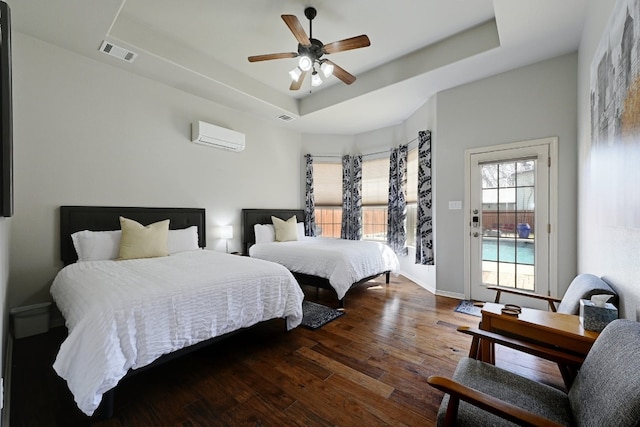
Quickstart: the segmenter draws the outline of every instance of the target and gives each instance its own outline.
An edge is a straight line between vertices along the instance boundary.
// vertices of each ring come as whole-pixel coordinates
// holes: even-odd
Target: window
[[[389,176],[389,156],[382,158],[362,161],[362,191],[363,239],[387,242],[388,204]],[[342,219],[342,164],[338,162],[314,162],[314,187],[316,223],[318,236],[340,238]],[[416,234],[417,203],[418,161],[418,148],[408,151],[407,172],[407,215],[406,222],[407,246],[415,246]]]
[[[313,172],[314,186],[315,210],[317,233],[318,236],[327,237],[340,238],[342,218],[342,167],[341,163],[322,163],[314,162]]]
[[[341,238],[342,214],[342,208],[340,207],[325,206],[321,207],[316,206],[315,212],[316,216],[316,224],[317,228],[316,232],[317,236],[336,238]]]
[[[389,157],[363,161],[362,168],[362,193],[363,239],[368,240],[373,240],[386,242],[387,238],[388,204],[389,178]]]

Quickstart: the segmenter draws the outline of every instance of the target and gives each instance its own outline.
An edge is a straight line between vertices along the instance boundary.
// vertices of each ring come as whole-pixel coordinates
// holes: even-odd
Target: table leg
[[[558,367],[563,378],[567,391],[571,388],[572,384],[576,377],[578,372],[579,366],[566,364],[558,363]]]
[[[494,343],[480,339],[480,355],[479,360],[488,363],[495,365],[495,347]],[[479,328],[486,331],[491,331],[491,322],[490,317],[483,316]]]

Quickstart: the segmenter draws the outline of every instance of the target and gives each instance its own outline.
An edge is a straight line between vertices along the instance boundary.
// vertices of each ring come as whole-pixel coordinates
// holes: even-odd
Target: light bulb
[[[318,71],[314,71],[312,74],[311,83],[312,86],[318,86],[322,84],[323,82],[318,73],[316,72]]]
[[[289,74],[294,81],[297,82],[302,74],[302,70],[298,67],[296,67],[296,68],[290,71]]]
[[[312,65],[312,62],[310,58],[306,56],[301,56],[299,60],[299,65],[298,63],[299,68],[303,71],[307,71],[311,69]]]
[[[325,77],[326,78],[330,77],[333,73],[334,69],[334,67],[332,64],[325,62],[323,62],[320,67],[320,68],[322,72]]]

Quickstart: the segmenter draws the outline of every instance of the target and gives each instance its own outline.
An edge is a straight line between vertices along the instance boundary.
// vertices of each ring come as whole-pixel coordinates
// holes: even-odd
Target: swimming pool
[[[496,239],[489,239],[483,238],[482,257],[483,261],[494,261],[533,265],[535,264],[535,245],[533,240]]]

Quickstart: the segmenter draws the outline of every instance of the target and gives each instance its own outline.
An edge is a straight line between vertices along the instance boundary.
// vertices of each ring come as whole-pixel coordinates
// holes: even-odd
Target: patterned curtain
[[[350,216],[351,220],[350,227],[350,239],[355,240],[362,240],[362,155],[358,155],[352,157],[352,170],[353,178],[352,187],[351,208]]]
[[[305,155],[306,165],[306,184],[305,207],[305,234],[308,236],[316,236],[315,206],[313,175],[313,157],[310,153]]]
[[[362,198],[361,194],[362,188],[362,156],[352,156],[346,155],[342,157],[343,177],[343,203],[342,218],[341,239],[360,240],[362,235]]]
[[[351,196],[351,158],[348,154],[342,157],[343,190],[342,195],[343,202],[342,209],[342,215],[341,238],[344,239],[349,239],[350,233],[350,228]]]
[[[431,131],[427,130],[418,132],[419,139],[418,152],[418,187],[416,245],[416,264],[429,265],[434,265],[433,238],[432,209],[432,193],[431,170]]]
[[[408,255],[408,249],[406,246],[406,196],[407,174],[407,167],[408,145],[403,145],[392,150],[390,156],[389,188],[388,205],[388,216],[387,243],[393,249],[396,254],[404,256]]]

